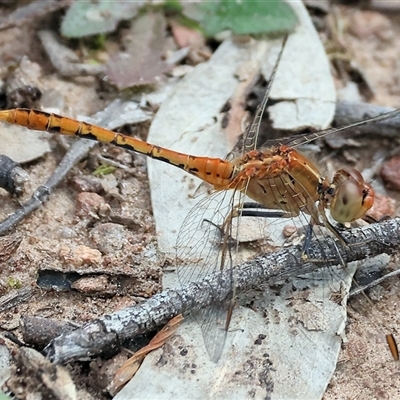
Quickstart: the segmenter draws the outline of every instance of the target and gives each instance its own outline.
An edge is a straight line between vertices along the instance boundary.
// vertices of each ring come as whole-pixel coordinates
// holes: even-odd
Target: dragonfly
[[[357,170],[343,168],[337,171],[331,180],[321,174],[317,166],[297,149],[302,145],[341,131],[390,118],[400,114],[400,109],[337,128],[332,128],[286,140],[282,140],[277,144],[256,149],[260,126],[274,79],[286,42],[285,37],[262,101],[258,106],[253,120],[244,134],[241,148],[224,159],[181,153],[85,122],[38,110],[20,108],[0,111],[0,121],[33,129],[108,143],[146,156],[171,165],[199,178],[212,189],[192,209],[184,221],[178,235],[176,263],[178,277],[182,286],[205,279],[212,274],[228,294],[222,301],[215,301],[194,315],[201,327],[206,348],[212,360],[217,362],[222,354],[236,297],[235,286],[235,267],[239,248],[238,231],[242,218],[249,216],[260,216],[286,218],[300,217],[307,230],[302,248],[302,259],[308,259],[307,250],[317,228],[321,226],[337,238],[342,245],[348,245],[335,224],[351,222],[363,217],[374,203],[374,191]]]

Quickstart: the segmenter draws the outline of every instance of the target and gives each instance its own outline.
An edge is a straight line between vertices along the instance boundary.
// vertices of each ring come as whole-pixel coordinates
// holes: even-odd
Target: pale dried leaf
[[[135,86],[152,84],[156,82],[157,78],[171,67],[161,59],[164,51],[166,21],[161,13],[154,14],[145,14],[134,23],[129,34],[130,42],[126,46],[126,51],[111,59],[107,66],[106,74],[109,80],[121,90]]]

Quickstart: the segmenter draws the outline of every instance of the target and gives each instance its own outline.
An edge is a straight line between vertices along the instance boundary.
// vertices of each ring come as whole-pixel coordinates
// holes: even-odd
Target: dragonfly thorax
[[[319,198],[319,190],[321,178],[317,167],[301,154],[292,148],[282,145],[261,151],[255,150],[249,152],[236,161],[237,173],[230,183],[229,188],[244,191],[249,197],[267,208],[285,211],[292,216],[297,216],[301,211],[313,215],[315,210],[314,204]]]

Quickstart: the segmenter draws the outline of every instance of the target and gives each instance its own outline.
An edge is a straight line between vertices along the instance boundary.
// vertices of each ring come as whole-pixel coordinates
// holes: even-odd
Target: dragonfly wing
[[[211,360],[216,363],[219,359],[222,353],[226,339],[227,331],[227,316],[229,313],[228,308],[233,303],[226,298],[226,302],[217,302],[201,311],[192,315],[199,324],[201,328],[204,341],[206,348]]]
[[[264,96],[261,102],[258,106],[253,120],[251,124],[246,131],[243,137],[242,150],[242,154],[255,149],[257,145],[257,139],[258,139],[261,122],[268,100],[272,85],[281,60],[288,36],[286,34],[283,39],[281,48],[276,61],[272,72],[269,78]]]
[[[220,245],[224,228],[224,224],[233,207],[234,201],[232,197],[232,192],[227,191],[219,192],[215,192],[205,197],[194,206],[183,222],[177,238],[177,271],[179,280],[182,285],[203,280],[204,276],[214,273],[221,269],[226,269],[228,258],[224,260],[221,257],[221,249]]]
[[[210,305],[192,315],[201,327],[204,340],[208,353],[213,361],[218,361],[223,348],[229,323],[227,322],[233,305],[234,291],[234,267],[233,242],[230,236],[231,224],[227,223],[237,198],[231,190],[222,192],[215,192],[204,198],[193,208],[185,219],[178,235],[177,246],[177,273],[180,284],[184,286],[191,283],[202,282],[206,277],[213,280],[214,284],[209,286],[214,288],[215,292],[211,292],[211,298],[207,301]]]

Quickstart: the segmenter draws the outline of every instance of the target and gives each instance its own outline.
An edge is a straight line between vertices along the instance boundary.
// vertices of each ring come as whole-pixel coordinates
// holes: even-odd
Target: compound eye
[[[347,222],[351,222],[359,218],[362,218],[368,210],[372,207],[374,200],[374,192],[371,186],[365,183],[360,173],[354,174],[354,169],[353,172],[348,174],[347,180],[343,180],[338,185],[330,203],[330,210],[332,217],[338,222],[342,223]]]
[[[360,172],[357,170],[353,168],[347,168],[343,170],[349,175],[349,177],[353,178],[355,182],[359,183],[361,185],[365,184],[364,179]]]

